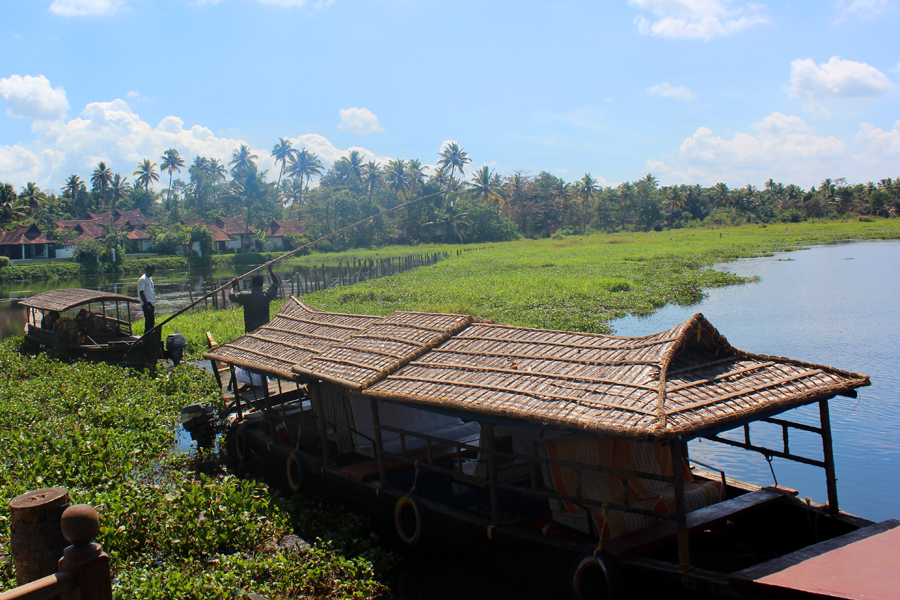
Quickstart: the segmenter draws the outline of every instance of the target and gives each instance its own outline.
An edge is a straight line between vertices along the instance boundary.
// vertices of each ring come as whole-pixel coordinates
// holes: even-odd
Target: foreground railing
[[[42,600],[59,597],[63,600],[111,600],[112,594],[109,556],[103,552],[101,546],[93,541],[99,532],[99,516],[94,508],[86,504],[69,506],[63,513],[60,522],[63,536],[71,545],[64,550],[63,558],[59,562],[58,572],[0,594],[0,600]]]

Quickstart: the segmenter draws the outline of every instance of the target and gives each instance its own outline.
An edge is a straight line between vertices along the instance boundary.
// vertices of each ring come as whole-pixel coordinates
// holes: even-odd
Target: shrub
[[[103,252],[103,248],[98,240],[90,238],[81,241],[76,244],[73,255],[73,260],[78,263],[98,263]]]
[[[5,256],[0,256],[0,269],[9,265],[9,258]]]

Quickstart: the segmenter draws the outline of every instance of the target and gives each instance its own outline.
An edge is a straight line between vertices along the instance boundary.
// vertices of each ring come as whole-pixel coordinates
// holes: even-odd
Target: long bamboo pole
[[[237,279],[243,279],[262,271],[272,265],[312,247],[321,242],[351,230],[359,226],[372,221],[379,217],[384,216],[408,207],[424,200],[454,191],[459,188],[458,184],[454,189],[447,189],[420,197],[356,222],[341,229],[334,231],[278,257],[242,275]],[[195,306],[207,298],[222,292],[231,285],[230,281],[205,296],[196,300],[173,314],[150,330],[160,329],[166,324]],[[146,331],[141,339],[150,332]]]

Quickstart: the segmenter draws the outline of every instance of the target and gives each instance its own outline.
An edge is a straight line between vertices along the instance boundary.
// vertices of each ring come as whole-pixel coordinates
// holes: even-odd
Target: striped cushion
[[[669,446],[588,434],[570,434],[537,442],[538,455],[548,458],[592,465],[605,466],[664,476],[672,476],[672,462]],[[670,514],[675,514],[674,488],[665,482],[584,470],[580,474],[581,497],[599,501],[625,503],[625,484],[627,479],[629,505]],[[615,510],[581,506],[568,500],[550,499],[550,505],[554,520],[589,534],[599,532],[601,539],[614,537],[651,525],[659,520],[651,517]],[[724,500],[724,490],[721,482],[695,481],[686,462],[681,466],[685,482],[685,499],[688,512]],[[557,493],[570,496],[579,496],[576,472],[573,468],[543,463],[542,468],[545,484]],[[588,521],[588,507],[592,523]]]

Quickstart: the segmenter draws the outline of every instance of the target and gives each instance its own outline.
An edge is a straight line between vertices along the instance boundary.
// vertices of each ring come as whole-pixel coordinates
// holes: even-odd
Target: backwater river
[[[646,318],[624,318],[611,323],[617,335],[640,336],[667,330],[700,311],[737,349],[819,363],[871,376],[872,386],[860,389],[858,399],[837,397],[830,402],[840,508],[874,521],[900,517],[900,345],[900,241],[866,241],[823,245],[767,257],[741,260],[713,267],[759,280],[752,283],[711,289],[703,301],[691,306],[668,306]],[[534,584],[534,578],[498,570],[492,565],[458,556],[435,558],[411,556],[393,587],[396,598],[548,598],[554,593]],[[773,483],[773,470],[779,484],[799,490],[800,496],[824,503],[826,498],[824,470],[776,458],[770,466],[762,455],[706,441],[691,443],[691,457],[723,469],[728,477],[765,485]],[[100,287],[133,296],[136,277],[126,281],[106,280],[74,282],[63,286],[59,282],[0,286],[0,336],[21,335],[23,313],[6,300],[61,287]],[[171,298],[185,295],[188,286],[196,292],[233,276],[229,273],[200,273],[189,276],[159,273],[154,277],[162,294]],[[821,438],[792,429],[790,439],[792,452],[821,460]],[[751,428],[754,444],[782,449],[781,428],[758,423]],[[787,412],[783,417],[808,424],[819,424],[816,405]],[[725,435],[737,439],[742,437],[741,430]]]

